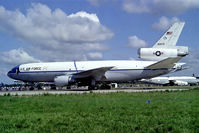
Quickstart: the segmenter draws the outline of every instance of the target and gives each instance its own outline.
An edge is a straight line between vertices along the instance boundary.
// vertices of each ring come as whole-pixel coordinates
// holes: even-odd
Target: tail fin
[[[157,61],[165,59],[171,57],[182,57],[188,55],[188,47],[184,46],[176,46],[176,44],[181,33],[185,23],[183,22],[176,22],[178,23],[174,23],[155,44],[152,48],[140,48],[138,52],[140,58],[144,60],[152,60]]]
[[[154,48],[163,48],[167,47],[168,48],[174,46],[176,46],[176,44],[181,33],[184,26],[185,22],[177,22],[173,24],[167,31],[168,32],[165,32],[163,36],[157,41],[153,47]]]

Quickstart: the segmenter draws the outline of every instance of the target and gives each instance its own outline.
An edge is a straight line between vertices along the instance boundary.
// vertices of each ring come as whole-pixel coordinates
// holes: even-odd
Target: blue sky
[[[88,60],[121,59],[137,59],[137,49],[141,47],[151,47],[159,38],[171,24],[177,21],[185,21],[186,23],[177,45],[181,45],[188,46],[191,54],[181,61],[188,63],[190,69],[176,73],[175,75],[192,75],[192,72],[199,76],[199,71],[197,65],[199,63],[198,48],[199,37],[198,39],[199,27],[198,28],[199,19],[199,0],[163,0],[139,0],[57,0],[20,0],[16,2],[9,0],[0,0],[0,55],[0,82],[9,83],[13,82],[6,75],[7,71],[18,64],[31,62],[50,61]],[[133,37],[133,41],[129,39]]]

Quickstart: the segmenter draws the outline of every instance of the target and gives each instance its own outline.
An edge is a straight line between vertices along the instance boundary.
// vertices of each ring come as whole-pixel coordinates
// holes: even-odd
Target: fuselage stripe
[[[18,73],[41,73],[54,72],[77,72],[88,71],[86,70],[79,70],[75,69],[77,70],[73,70],[67,71],[67,70],[53,71],[34,71],[20,72]],[[117,72],[122,71],[128,71],[141,70],[139,71],[148,70],[169,70],[167,69],[113,69],[108,71],[119,71]]]

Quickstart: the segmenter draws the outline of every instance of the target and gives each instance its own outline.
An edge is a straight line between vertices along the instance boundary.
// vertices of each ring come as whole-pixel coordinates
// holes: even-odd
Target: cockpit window
[[[14,73],[18,74],[19,72],[19,66],[14,67],[11,71],[9,72]]]
[[[20,73],[19,72],[19,68],[16,68],[16,74]]]

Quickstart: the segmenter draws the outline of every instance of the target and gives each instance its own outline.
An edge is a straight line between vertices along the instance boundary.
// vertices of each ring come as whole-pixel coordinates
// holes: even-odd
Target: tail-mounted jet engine
[[[188,55],[188,47],[182,46],[176,46],[172,48],[140,48],[138,51],[139,58],[143,59],[144,60],[154,60],[156,61],[164,59],[170,57],[175,57],[184,56]]]

